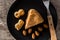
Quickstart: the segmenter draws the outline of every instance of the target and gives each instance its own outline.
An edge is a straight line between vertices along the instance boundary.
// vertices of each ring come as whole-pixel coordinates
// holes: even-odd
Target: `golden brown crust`
[[[28,16],[26,20],[25,30],[26,29],[27,29],[34,26],[43,22],[44,20],[38,11],[34,9],[30,9],[28,12]]]
[[[20,28],[18,23],[15,24],[15,29],[17,30],[21,29]]]
[[[18,23],[15,24],[15,29],[20,30],[24,24],[24,21],[20,19],[18,22]]]
[[[43,24],[44,28],[48,28],[48,25],[47,24]]]
[[[17,12],[22,16],[23,16],[25,12],[23,11],[25,10],[21,9]]]
[[[19,17],[24,15],[24,10],[22,9],[19,10],[14,13],[14,16],[17,18],[19,18]]]
[[[22,32],[25,37],[27,34],[25,30],[22,31],[24,32]]]
[[[21,18],[18,22],[21,26],[23,26],[24,22]]]
[[[38,27],[38,31],[41,32],[44,30],[40,27]]]
[[[35,31],[35,35],[38,36],[39,36],[39,32]]]
[[[35,34],[33,32],[32,37],[32,39],[35,39]]]
[[[32,29],[28,29],[28,30],[29,35],[32,31]]]
[[[14,15],[16,18],[19,18],[20,16],[18,12],[15,12]]]

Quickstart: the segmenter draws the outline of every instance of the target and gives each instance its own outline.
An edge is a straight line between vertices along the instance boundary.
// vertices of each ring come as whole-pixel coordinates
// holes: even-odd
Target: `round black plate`
[[[44,19],[45,22],[43,22],[48,24],[47,19],[47,11],[41,0],[16,0],[10,8],[10,9],[7,16],[7,22],[8,28],[10,32],[14,37],[15,38],[17,39],[15,40],[32,40],[31,35],[29,36],[23,37],[21,33],[21,31],[22,29],[18,31],[14,28],[15,22],[16,24],[19,19],[23,19],[25,22],[25,20],[27,16],[28,10],[32,8],[38,10],[39,13],[40,11],[40,13]],[[51,14],[53,18],[54,26],[56,29],[57,21],[57,14],[55,9],[53,5],[50,3],[50,8]],[[49,29],[47,29],[43,31],[42,34],[43,35],[41,35],[37,38],[34,40],[48,40],[50,36],[49,31]],[[19,10],[20,9],[24,9],[26,13],[25,12],[25,16],[18,19],[17,20],[14,16],[14,12]]]

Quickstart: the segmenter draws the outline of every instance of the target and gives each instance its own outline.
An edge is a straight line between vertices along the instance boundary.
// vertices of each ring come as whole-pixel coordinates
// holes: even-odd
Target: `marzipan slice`
[[[26,21],[25,29],[27,29],[34,26],[43,22],[44,20],[38,11],[34,9],[31,9],[28,11],[28,15]]]

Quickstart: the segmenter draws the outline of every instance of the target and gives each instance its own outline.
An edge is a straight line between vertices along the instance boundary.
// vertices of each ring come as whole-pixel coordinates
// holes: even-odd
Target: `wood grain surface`
[[[16,40],[10,33],[7,27],[6,20],[8,11],[11,5],[15,0],[0,0],[0,40]],[[57,11],[58,17],[58,24],[56,30],[58,40],[60,40],[60,0],[51,0],[52,3],[55,7]]]

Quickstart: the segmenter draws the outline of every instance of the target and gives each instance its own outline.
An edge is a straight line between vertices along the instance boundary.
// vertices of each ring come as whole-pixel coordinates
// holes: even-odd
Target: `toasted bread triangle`
[[[44,21],[42,17],[38,11],[34,9],[31,9],[28,11],[28,15],[26,21],[25,29],[27,29],[34,26],[39,24],[43,22]]]

